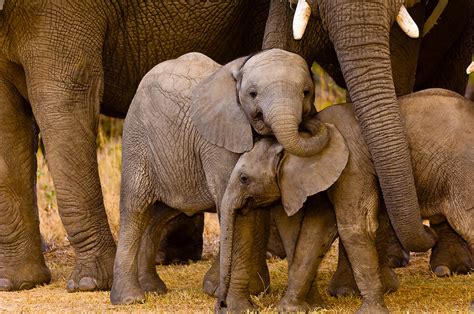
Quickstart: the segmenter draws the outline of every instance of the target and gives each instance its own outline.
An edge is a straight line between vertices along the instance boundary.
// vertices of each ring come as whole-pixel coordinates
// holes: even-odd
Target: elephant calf
[[[264,135],[274,135],[285,149],[296,155],[307,156],[318,152],[328,141],[328,133],[326,128],[310,125],[311,136],[304,135],[298,130],[306,125],[302,119],[313,113],[313,84],[307,63],[298,55],[274,48],[249,57],[241,58],[222,66],[200,53],[189,53],[179,58],[161,63],[151,70],[143,79],[132,102],[124,125],[122,178],[120,208],[121,213],[118,246],[114,267],[114,279],[110,298],[113,304],[133,303],[144,299],[144,292],[151,291],[161,293],[166,292],[166,287],[157,274],[154,265],[154,245],[151,239],[156,237],[156,222],[171,219],[179,212],[191,215],[205,211],[219,210],[229,177],[240,155],[253,147],[255,134]],[[250,285],[243,288],[259,292],[263,287],[257,271],[267,284],[269,280],[264,257],[266,252],[262,250],[262,259],[255,268]],[[217,281],[212,289],[205,281],[208,293],[214,293]],[[215,263],[211,269],[219,270]]]
[[[472,127],[474,123],[474,104],[456,93],[440,89],[429,89],[406,96],[399,99],[401,115],[406,127],[414,169],[414,174],[423,218],[433,221],[447,220],[450,225],[469,245],[471,252],[474,252],[474,168],[474,135]],[[362,310],[372,312],[387,312],[383,297],[384,285],[379,266],[375,243],[375,234],[378,227],[377,213],[383,202],[372,161],[350,104],[332,106],[317,114],[321,122],[334,124],[346,139],[350,155],[347,165],[337,182],[329,188],[328,193],[335,210],[338,232],[346,251],[358,287],[363,298]],[[290,285],[281,303],[285,309],[293,309],[302,304],[301,299],[310,291],[314,276],[307,274],[312,257],[296,250],[293,265],[305,265],[297,271],[293,269],[289,274]]]

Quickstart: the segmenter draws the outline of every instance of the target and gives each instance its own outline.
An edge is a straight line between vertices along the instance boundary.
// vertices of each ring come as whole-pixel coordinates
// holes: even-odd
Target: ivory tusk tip
[[[405,6],[403,5],[402,5],[398,14],[396,18],[397,23],[404,32],[411,38],[419,38],[419,29],[417,25],[411,17],[408,12]]]
[[[293,36],[295,40],[300,40],[303,36],[311,14],[311,8],[308,3],[304,0],[299,0],[295,11],[293,22]]]
[[[469,66],[467,67],[466,72],[468,75],[469,75],[474,72],[474,62],[471,62]]]

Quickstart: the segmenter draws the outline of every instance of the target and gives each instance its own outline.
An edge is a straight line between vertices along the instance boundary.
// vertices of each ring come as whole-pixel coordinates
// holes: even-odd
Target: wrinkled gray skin
[[[423,218],[438,221],[446,220],[455,231],[467,244],[469,249],[474,253],[474,212],[472,208],[474,201],[474,152],[472,128],[474,121],[474,104],[457,94],[450,91],[439,89],[430,89],[406,96],[399,99],[401,113],[405,123],[413,161],[415,178]],[[378,224],[377,215],[382,200],[374,168],[369,156],[367,147],[364,143],[351,104],[331,106],[317,115],[322,122],[334,124],[346,139],[350,154],[347,166],[335,184],[329,188],[328,193],[336,213],[338,232],[354,274],[355,280],[363,298],[361,311],[386,312],[383,296],[384,291],[395,288],[398,284],[393,273],[378,272],[378,263],[384,264],[378,258],[374,239]],[[294,295],[303,295],[310,289],[313,278],[303,270],[288,279],[296,285],[290,285],[282,302],[290,308],[305,307]],[[303,262],[312,258],[307,255],[301,254]],[[381,222],[386,228],[389,221]]]
[[[345,166],[348,159],[348,151],[343,138],[334,126],[327,125],[330,134],[328,142],[321,152],[310,157],[298,157],[284,152],[281,145],[270,139],[264,139],[256,143],[253,150],[242,155],[231,174],[221,205],[221,228],[220,251],[221,252],[219,298],[217,306],[218,310],[241,311],[253,308],[246,290],[237,290],[233,287],[240,279],[237,271],[245,261],[239,252],[248,251],[247,245],[243,246],[239,243],[252,243],[252,233],[243,232],[236,219],[238,213],[251,211],[255,207],[270,205],[281,198],[281,206],[277,206],[271,210],[276,219],[278,228],[291,266],[293,259],[293,252],[301,229],[305,239],[302,243],[308,241],[308,245],[315,254],[322,257],[335,238],[336,232],[334,215],[330,207],[318,209],[321,217],[312,211],[317,203],[314,199],[305,203],[307,197],[327,189],[339,177]],[[321,300],[315,283],[311,294],[311,303],[320,304]],[[317,120],[312,120],[312,126],[307,126],[312,133],[321,127]],[[243,233],[247,235],[246,241],[238,242]],[[316,283],[315,272],[313,272],[314,282]]]
[[[328,129],[323,124],[311,125],[313,137],[298,131],[304,116],[311,114],[314,101],[311,76],[306,62],[298,55],[281,50],[275,49],[262,52],[250,57],[243,57],[221,66],[203,54],[190,53],[158,65],[144,77],[131,104],[124,126],[120,229],[118,246],[114,269],[114,280],[110,297],[113,304],[126,304],[144,300],[144,292],[164,293],[167,289],[152,266],[141,266],[154,264],[154,248],[150,241],[150,234],[156,234],[155,219],[150,218],[151,211],[166,211],[172,208],[190,215],[215,209],[219,210],[229,176],[241,153],[252,149],[254,140],[252,131],[264,135],[274,134],[282,142],[315,149],[312,154],[322,149],[328,140]],[[242,278],[234,285],[236,290],[261,291],[261,285],[268,285],[268,273],[265,262],[265,242],[254,240],[257,254],[251,259],[253,266],[245,267],[240,266]],[[252,226],[266,220],[256,214],[241,219],[241,224]],[[264,278],[264,283],[259,283],[259,277]],[[259,232],[267,233],[264,226]]]
[[[445,1],[397,1],[308,0],[313,13],[301,42],[293,40],[291,28],[293,12],[287,2],[274,0],[271,4],[263,47],[268,48],[276,47],[295,52],[303,56],[309,62],[316,61],[342,86],[348,89],[363,136],[375,161],[375,168],[381,180],[381,184],[391,221],[399,238],[407,250],[425,249],[435,243],[423,232],[406,139],[396,103],[396,97],[418,90],[433,87],[441,87],[464,94],[468,77],[464,71],[471,61],[474,2],[469,0],[449,1],[430,30],[424,35],[424,30],[439,8],[437,4]],[[470,266],[464,258],[468,253],[462,239],[445,223],[438,224],[432,221],[431,225],[439,237],[439,242],[433,249],[430,264],[438,275],[464,271]],[[400,5],[404,2],[419,27],[421,36],[417,40],[408,38],[394,21]],[[405,264],[409,261],[401,253],[396,239],[389,239],[393,243],[393,262],[396,267]],[[348,285],[344,278],[335,277],[333,281],[335,288],[343,288]]]
[[[226,62],[260,49],[269,5],[267,0],[251,0],[214,2],[206,1],[85,0],[77,1],[43,0],[5,0],[0,19],[0,218],[0,290],[13,290],[30,288],[36,285],[49,282],[50,276],[42,255],[35,192],[37,123],[46,149],[47,161],[56,187],[59,211],[70,241],[76,252],[76,263],[67,285],[68,291],[109,289],[112,282],[113,263],[116,248],[106,220],[97,167],[96,141],[99,112],[116,117],[124,117],[141,78],[157,63],[193,51],[201,52],[222,63]]]
[[[291,39],[291,24],[292,14],[286,3],[272,0],[263,47],[277,47],[300,53],[309,61],[318,61],[340,83],[344,84],[348,89],[364,139],[374,160],[390,218],[398,237],[406,249],[413,251],[424,251],[434,245],[434,234],[426,232],[422,225],[406,137],[396,100],[396,94],[402,95],[411,92],[416,80],[418,88],[425,86],[440,86],[464,91],[467,80],[464,70],[469,63],[472,52],[471,48],[470,25],[474,6],[471,1],[450,2],[443,15],[457,17],[443,19],[421,40],[411,40],[403,34],[399,28],[392,25],[403,1],[350,1],[346,0],[330,1],[311,1],[313,14],[319,17],[311,19],[303,40],[299,43]],[[423,2],[415,5],[410,9],[419,23],[421,29],[434,7],[431,3],[427,5]],[[461,80],[448,81],[452,72]],[[447,70],[438,72],[432,73],[436,66]],[[417,1],[407,1],[409,6]],[[438,38],[447,38],[441,42]]]

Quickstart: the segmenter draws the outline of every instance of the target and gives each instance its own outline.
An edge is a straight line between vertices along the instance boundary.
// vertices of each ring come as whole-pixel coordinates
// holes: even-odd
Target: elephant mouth
[[[258,199],[254,197],[249,197],[245,199],[242,205],[239,209],[239,211],[242,215],[246,215],[250,213],[250,211],[252,211],[258,208],[261,209],[267,209],[272,205],[276,203],[276,202],[280,197],[280,195],[275,195],[273,196],[267,196],[264,198]]]

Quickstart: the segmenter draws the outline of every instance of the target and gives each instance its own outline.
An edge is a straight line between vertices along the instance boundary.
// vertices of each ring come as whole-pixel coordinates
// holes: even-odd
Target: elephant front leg
[[[375,241],[378,224],[377,219],[377,214],[379,203],[379,198],[376,180],[363,175],[358,176],[356,172],[350,171],[351,164],[348,164],[349,171],[343,173],[338,182],[330,190],[330,197],[334,206],[337,220],[337,227],[340,238],[345,249],[359,290],[363,299],[363,302],[359,312],[363,312],[384,313],[388,312],[384,302],[384,287],[379,266],[379,261]],[[351,190],[351,194],[346,192]]]
[[[36,174],[36,163],[37,135],[34,129],[35,123],[27,104],[8,81],[0,79],[0,208],[0,291],[9,291],[33,288],[37,285],[49,283],[51,276],[44,259],[41,249],[41,241],[39,229],[39,220],[35,194]]]
[[[322,299],[317,286],[317,273],[319,266],[327,251],[335,240],[337,233],[336,220],[332,206],[324,193],[312,197],[305,203],[303,220],[301,226],[301,228],[294,252],[292,263],[289,263],[288,287],[284,296],[278,306],[278,310],[291,312],[298,311],[306,311],[311,309],[324,307]]]
[[[108,223],[103,203],[96,153],[96,138],[99,114],[100,90],[101,85],[99,76],[92,76],[92,71],[79,63],[75,72],[54,81],[45,80],[41,73],[41,67],[36,68],[30,76],[43,79],[31,80],[30,95],[34,114],[40,127],[46,151],[46,159],[54,181],[60,215],[70,242],[76,251],[76,263],[67,285],[67,291],[89,291],[110,289],[112,283],[113,265],[116,248]]]

